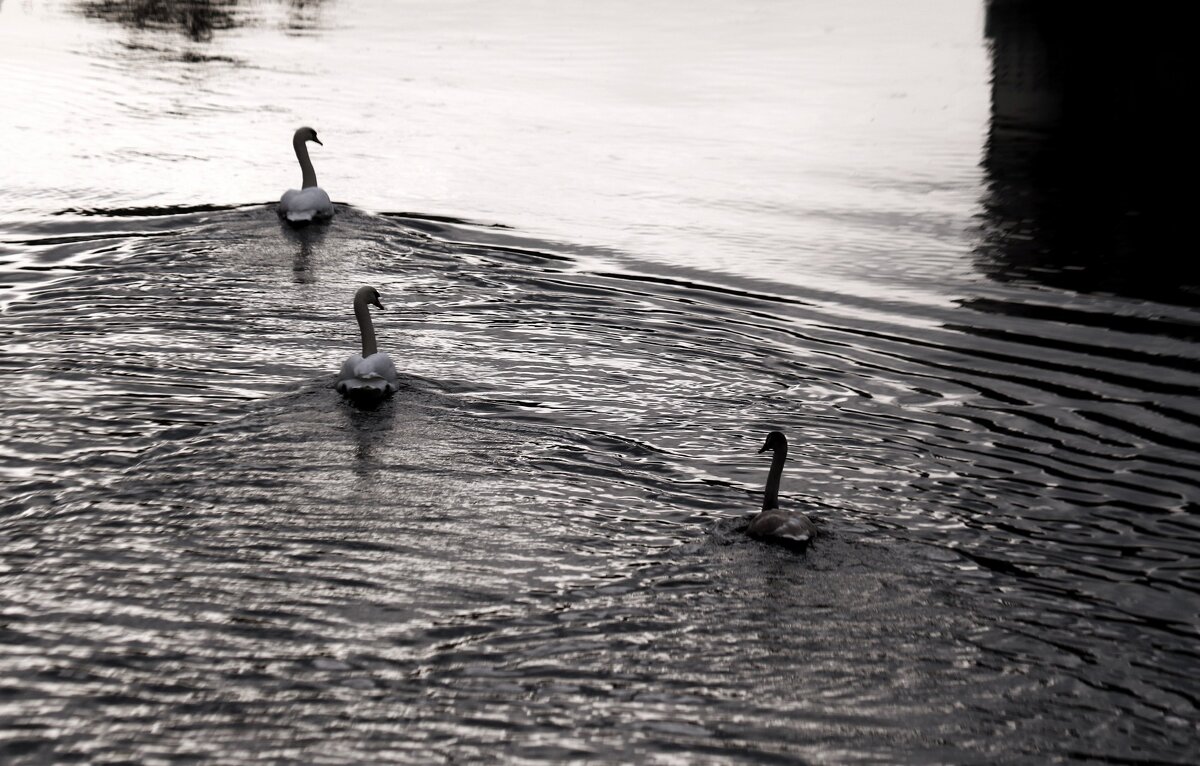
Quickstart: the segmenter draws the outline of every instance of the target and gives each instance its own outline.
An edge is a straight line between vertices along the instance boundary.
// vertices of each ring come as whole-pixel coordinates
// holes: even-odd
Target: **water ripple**
[[[287,230],[267,207],[75,212],[6,234],[5,281],[14,284],[1,316],[5,503],[0,513],[4,653],[0,701],[12,722],[0,745],[8,759],[163,758],[185,742],[214,758],[422,760],[442,756],[636,760],[681,752],[715,759],[880,761],[899,749],[916,758],[983,763],[1055,752],[1084,725],[1093,751],[1132,755],[1141,744],[1182,759],[1194,739],[1195,695],[1197,445],[1194,315],[1181,308],[1123,304],[1110,315],[1018,290],[904,307],[826,291],[626,271],[600,257],[461,222],[369,215],[344,206],[328,229]],[[405,371],[398,396],[375,413],[349,409],[332,392],[332,371],[357,340],[347,298],[360,282],[378,284],[389,310],[378,316],[381,341]],[[811,507],[824,539],[803,559],[746,542],[737,530],[755,506],[765,467],[754,451],[772,427],[794,435],[784,494]]]

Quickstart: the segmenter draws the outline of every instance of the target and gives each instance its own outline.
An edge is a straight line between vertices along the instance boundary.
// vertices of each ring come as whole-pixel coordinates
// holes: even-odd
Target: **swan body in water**
[[[279,205],[279,212],[291,222],[301,223],[333,216],[334,208],[327,193],[318,186],[315,171],[311,162],[306,145],[309,140],[322,145],[314,129],[307,127],[301,127],[294,133],[293,146],[302,171],[302,189],[289,189],[282,195]]]
[[[762,511],[753,517],[747,530],[749,535],[763,540],[803,549],[816,535],[817,531],[813,522],[800,512],[784,510],[778,507],[778,492],[788,446],[786,438],[782,432],[772,431],[767,437],[759,453],[771,450],[773,455],[765,491]]]
[[[394,393],[398,386],[396,369],[390,357],[377,349],[375,334],[369,311],[369,304],[383,309],[378,291],[374,287],[363,286],[356,291],[354,299],[354,312],[359,325],[362,341],[362,353],[350,356],[342,365],[336,386],[337,391],[355,402],[370,403],[378,402]]]

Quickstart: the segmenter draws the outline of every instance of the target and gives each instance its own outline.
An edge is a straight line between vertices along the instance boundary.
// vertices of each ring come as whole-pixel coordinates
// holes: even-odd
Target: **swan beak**
[[[314,135],[312,139],[312,140],[318,144],[323,146],[323,143]]]
[[[768,451],[769,447],[768,446],[764,444],[764,445],[758,452],[758,454],[761,454],[767,451]]]
[[[380,301],[376,300],[373,305],[374,305],[381,310],[385,310],[384,306],[382,305]]]

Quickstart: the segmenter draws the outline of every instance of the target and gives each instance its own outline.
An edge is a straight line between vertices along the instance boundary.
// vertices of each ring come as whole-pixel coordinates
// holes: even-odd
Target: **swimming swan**
[[[336,386],[337,391],[353,401],[368,403],[378,402],[394,393],[398,387],[396,370],[392,361],[386,353],[378,352],[374,330],[368,306],[372,304],[382,310],[378,290],[369,286],[362,286],[355,292],[354,309],[362,337],[362,353],[351,356],[343,363]]]
[[[774,430],[767,437],[758,454],[772,450],[773,456],[766,486],[762,511],[752,518],[746,534],[763,540],[800,548],[806,546],[816,535],[817,531],[813,522],[800,512],[783,510],[778,508],[778,493],[783,467],[787,453],[787,440],[783,433]]]
[[[311,141],[323,145],[312,128],[302,127],[295,132],[293,139],[293,146],[302,171],[302,186],[300,190],[290,189],[282,195],[279,205],[279,213],[292,222],[308,222],[318,218],[328,218],[333,216],[334,208],[326,192],[318,187],[315,172],[309,157],[306,142]]]

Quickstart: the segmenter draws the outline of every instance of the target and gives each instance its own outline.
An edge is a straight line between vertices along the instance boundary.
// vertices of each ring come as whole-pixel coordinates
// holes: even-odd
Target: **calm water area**
[[[1145,141],[1116,115],[1110,124],[1134,139],[1068,162],[1034,122],[1052,111],[1036,86],[1041,35],[1008,2],[391,0],[2,2],[0,20],[0,763],[440,763],[1189,764],[1200,748],[1200,277],[1178,262],[1171,204],[1143,177],[1174,134]],[[332,388],[340,362],[359,347],[350,296],[366,283],[383,295],[375,329],[400,371],[401,390],[377,410],[350,407]],[[761,502],[768,461],[757,449],[774,428],[792,439],[781,500],[811,512],[821,536],[804,554],[752,542],[741,531]],[[324,142],[310,147],[319,182],[338,205],[331,222],[296,229],[279,221],[274,202],[301,181],[290,136],[308,124]],[[1169,93],[1169,77],[1128,93]]]

